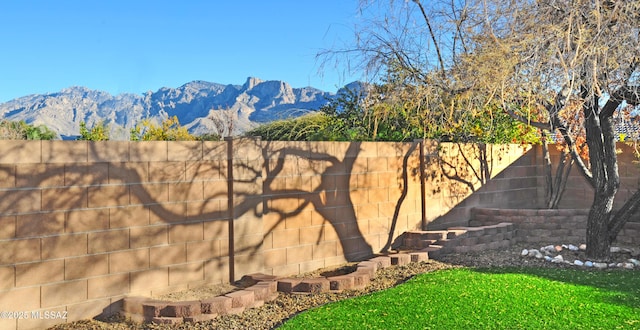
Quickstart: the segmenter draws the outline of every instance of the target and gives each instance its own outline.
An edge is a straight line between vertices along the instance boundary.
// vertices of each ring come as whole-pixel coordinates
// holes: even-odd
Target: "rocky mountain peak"
[[[80,86],[66,88],[57,93],[33,95],[19,98],[0,104],[0,118],[11,120],[23,120],[29,123],[44,124],[62,136],[72,138],[78,135],[80,122],[85,122],[90,127],[99,121],[104,121],[111,127],[112,139],[128,139],[128,130],[147,117],[158,123],[168,116],[177,116],[181,124],[194,134],[215,133],[217,129],[210,118],[220,117],[220,110],[227,110],[237,112],[236,135],[261,123],[299,115],[318,110],[336,95],[310,87],[300,88],[292,88],[288,83],[281,81],[266,81],[250,76],[243,85],[225,85],[200,80],[187,83],[177,88],[164,87],[155,92],[149,91],[143,94],[120,94],[113,96],[106,92],[94,90]]]
[[[244,85],[243,84],[243,89],[248,91],[249,90],[253,89],[256,86],[264,82],[264,81],[258,78],[252,77],[248,77]]]

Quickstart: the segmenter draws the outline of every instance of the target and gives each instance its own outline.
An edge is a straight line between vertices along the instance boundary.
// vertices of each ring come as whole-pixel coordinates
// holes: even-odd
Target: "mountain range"
[[[155,92],[149,91],[141,95],[128,93],[115,95],[82,87],[70,87],[56,93],[28,95],[0,104],[0,118],[15,121],[21,120],[34,125],[45,125],[65,139],[73,139],[79,135],[80,122],[85,122],[88,128],[101,121],[109,125],[112,140],[127,140],[132,127],[146,119],[159,124],[165,118],[176,116],[181,124],[193,134],[217,133],[221,135],[228,135],[228,130],[232,128],[232,134],[239,134],[261,123],[298,116],[321,108],[346,89],[357,88],[359,83],[350,83],[336,93],[325,92],[312,87],[292,88],[288,83],[281,81],[264,81],[250,76],[243,85],[226,85],[203,81],[193,81],[176,88],[164,87]]]

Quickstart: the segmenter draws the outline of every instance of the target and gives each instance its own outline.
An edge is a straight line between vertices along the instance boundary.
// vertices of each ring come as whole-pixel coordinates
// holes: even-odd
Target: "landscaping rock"
[[[541,248],[541,252],[542,252],[546,254],[551,254],[555,252],[556,252],[555,246],[553,245],[549,245]]]
[[[535,249],[531,249],[533,250],[529,250],[529,256],[534,257],[538,259],[542,259],[543,257],[542,253],[539,250]]]

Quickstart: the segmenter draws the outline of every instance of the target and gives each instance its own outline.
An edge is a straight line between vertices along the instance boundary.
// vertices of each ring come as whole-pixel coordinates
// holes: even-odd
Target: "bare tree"
[[[228,109],[219,109],[212,113],[208,117],[213,123],[218,135],[221,137],[227,137],[232,136],[235,128],[235,125],[238,119],[237,114],[234,110],[226,108]]]
[[[614,200],[620,184],[615,143],[620,139],[614,132],[614,116],[626,107],[638,105],[640,101],[638,92],[640,69],[640,42],[639,37],[640,1],[582,1],[544,0],[546,1],[509,3],[502,8],[498,5],[487,7],[482,37],[478,37],[477,51],[470,58],[483,54],[508,63],[496,81],[500,83],[491,87],[499,94],[503,109],[514,117],[550,131],[557,131],[562,137],[575,164],[594,189],[594,198],[589,214],[587,228],[587,255],[593,259],[608,259],[610,246],[624,225],[640,206],[640,189],[618,210],[613,209]],[[588,152],[582,154],[579,149],[580,131],[582,130]],[[536,112],[542,120],[532,117]]]
[[[587,256],[601,261],[608,258],[610,246],[623,226],[640,207],[640,190],[632,195],[619,210],[613,210],[613,203],[620,184],[616,152],[617,137],[614,132],[614,116],[640,103],[640,1],[604,0],[527,0],[505,1],[494,0],[374,1],[362,0],[361,5],[363,14],[374,5],[387,11],[382,17],[373,18],[358,31],[357,43],[353,48],[332,54],[353,54],[371,74],[378,75],[378,79],[392,82],[406,92],[404,100],[421,108],[426,126],[456,122],[456,115],[471,111],[486,111],[494,104],[514,118],[560,138],[570,158],[562,157],[554,188],[550,187],[548,199],[550,206],[556,204],[569,169],[576,167],[594,188],[594,198],[588,218],[587,241]],[[553,183],[549,170],[548,182]]]

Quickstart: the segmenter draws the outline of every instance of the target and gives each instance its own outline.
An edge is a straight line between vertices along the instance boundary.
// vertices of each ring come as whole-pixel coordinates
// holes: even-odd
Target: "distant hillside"
[[[189,129],[192,134],[217,133],[221,122],[228,122],[230,118],[234,118],[234,134],[241,133],[258,124],[284,118],[295,117],[307,112],[317,110],[334,98],[335,94],[322,91],[311,87],[301,88],[293,88],[284,81],[264,81],[251,77],[242,85],[225,85],[203,81],[194,81],[177,88],[162,88],[155,92],[150,91],[142,95],[130,94],[115,95],[82,87],[71,87],[56,93],[32,95],[19,98],[0,104],[0,118],[11,120],[23,120],[28,123],[37,125],[44,124],[64,138],[72,138],[79,135],[79,125],[83,120],[90,127],[102,119],[111,126],[112,139],[128,139],[130,128],[147,117],[159,123],[162,119],[173,116],[177,116],[181,124]]]

